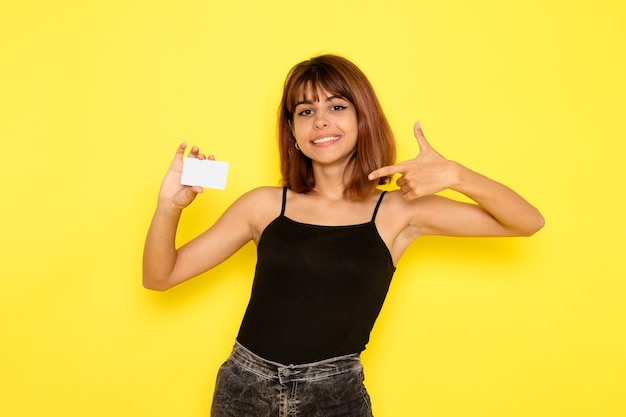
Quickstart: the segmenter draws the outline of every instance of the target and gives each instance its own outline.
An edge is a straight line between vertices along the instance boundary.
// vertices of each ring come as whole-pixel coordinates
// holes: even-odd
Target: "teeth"
[[[328,142],[330,141],[334,141],[339,139],[339,136],[334,136],[332,137],[328,137],[316,140],[317,141],[314,141],[315,144]]]

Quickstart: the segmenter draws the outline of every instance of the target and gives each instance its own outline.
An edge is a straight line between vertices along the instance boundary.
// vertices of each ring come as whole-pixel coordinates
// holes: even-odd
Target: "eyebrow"
[[[325,101],[328,102],[333,100],[334,99],[348,100],[339,95],[331,95],[333,96],[328,96]],[[294,108],[295,108],[300,105],[307,104],[313,104],[313,101],[311,100],[301,100],[303,101],[296,102],[294,106]]]

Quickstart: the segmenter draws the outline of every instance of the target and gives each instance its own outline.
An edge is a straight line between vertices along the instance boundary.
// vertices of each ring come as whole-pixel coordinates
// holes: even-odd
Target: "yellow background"
[[[532,239],[472,239],[424,238],[414,244],[402,260],[363,361],[376,416],[479,417],[614,417],[626,415],[626,338],[625,187],[626,7],[622,1],[422,1],[182,1],[0,1],[0,107],[1,169],[0,414],[6,416],[208,416],[216,370],[229,353],[248,299],[255,258],[252,244],[213,271],[162,294],[141,288],[141,250],[161,179],[179,142],[186,140],[231,163],[227,191],[207,190],[187,212],[180,225],[181,243],[205,229],[239,195],[255,186],[278,184],[275,115],[284,76],[295,62],[326,51],[352,58],[371,78],[397,136],[401,161],[417,154],[411,124],[419,119],[432,145],[445,155],[512,186],[541,209],[548,226]]]

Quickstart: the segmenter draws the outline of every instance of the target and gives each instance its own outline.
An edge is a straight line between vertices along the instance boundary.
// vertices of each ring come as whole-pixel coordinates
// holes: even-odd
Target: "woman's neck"
[[[337,201],[345,199],[344,194],[346,187],[345,179],[350,176],[346,171],[346,166],[322,166],[314,164],[313,169],[315,180],[315,185],[313,192],[331,201]]]

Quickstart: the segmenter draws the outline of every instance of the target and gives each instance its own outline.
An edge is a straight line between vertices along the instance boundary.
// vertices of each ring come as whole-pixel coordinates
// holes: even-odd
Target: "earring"
[[[296,141],[294,146],[296,146],[294,147],[298,150],[300,150],[300,148],[298,142]]]

